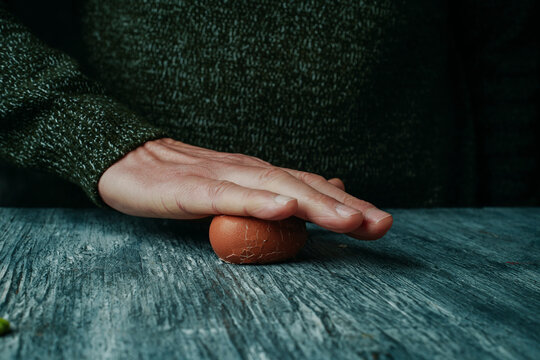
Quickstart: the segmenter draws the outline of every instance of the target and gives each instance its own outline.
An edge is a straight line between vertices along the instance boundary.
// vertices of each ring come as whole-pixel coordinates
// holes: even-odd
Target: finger
[[[219,178],[228,180],[243,186],[255,189],[265,190],[289,196],[298,199],[298,212],[294,215],[305,220],[310,221],[332,231],[343,233],[351,231],[359,227],[364,219],[361,211],[350,208],[344,205],[333,197],[327,195],[320,192],[283,170],[277,167],[271,167],[265,168],[250,166],[232,165],[215,170]],[[326,182],[328,186],[340,191],[321,177],[322,181]]]
[[[393,218],[390,214],[390,216],[384,218],[374,225],[371,222],[367,221],[358,228],[353,231],[354,232],[347,233],[347,235],[356,239],[363,240],[376,240],[384,236],[392,226],[393,222]]]
[[[335,186],[339,188],[340,190],[345,191],[345,186],[342,180],[338,178],[333,178],[329,180],[328,181],[328,182]]]
[[[159,194],[156,208],[161,217],[187,219],[191,219],[220,214],[240,216],[250,216],[268,220],[280,220],[290,217],[297,211],[298,203],[296,199],[280,196],[280,194],[265,190],[252,189],[224,180],[218,180],[196,176],[185,176],[177,183],[162,187]]]
[[[351,236],[356,234],[355,238],[359,239],[372,240],[382,237],[391,227],[393,222],[391,214],[379,209],[372,204],[363,200],[357,198],[351,195],[331,184],[322,177],[312,173],[285,168],[281,168],[312,187],[316,190],[322,193],[332,197],[338,201],[348,206],[362,211],[364,218],[363,223],[357,228],[350,232]]]

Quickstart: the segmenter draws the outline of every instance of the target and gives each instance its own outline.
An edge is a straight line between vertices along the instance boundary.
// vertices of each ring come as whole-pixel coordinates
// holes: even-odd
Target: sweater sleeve
[[[107,207],[98,194],[97,185],[100,177],[106,169],[130,151],[147,141],[167,136],[165,131],[146,122],[121,104],[106,95],[102,87],[89,79],[81,72],[77,63],[67,55],[49,47],[36,37],[13,16],[0,0],[0,160],[22,167],[36,169],[55,174],[80,186],[98,207]]]

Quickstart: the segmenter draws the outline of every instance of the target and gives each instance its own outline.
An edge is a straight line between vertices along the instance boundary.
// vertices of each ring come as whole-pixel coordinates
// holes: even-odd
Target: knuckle
[[[241,154],[231,153],[226,153],[221,155],[221,160],[232,162],[238,163],[237,162],[243,163],[245,160]]]
[[[256,165],[258,166],[263,165],[267,165],[265,166],[272,165],[269,163],[264,161],[253,156],[243,154],[239,153],[228,153],[230,154],[226,154],[223,156],[223,160],[235,163],[239,163],[243,165]]]
[[[235,184],[229,181],[225,180],[221,180],[216,183],[210,184],[208,188],[209,197],[211,202],[211,208],[214,213],[221,213],[218,207],[218,202],[228,190],[235,186]]]
[[[358,202],[362,200],[360,200],[350,195],[345,195],[341,201],[342,202],[345,204],[358,204]]]
[[[356,200],[361,202],[362,209],[363,207],[366,211],[367,210],[371,208],[375,208],[376,206],[369,202],[361,200]]]
[[[307,196],[310,201],[314,203],[320,203],[330,205],[338,201],[322,193],[315,191],[313,193]]]
[[[247,156],[248,159],[252,162],[256,164],[261,165],[272,166],[272,164],[259,158],[252,156]]]
[[[326,182],[326,180],[323,176],[316,174],[302,171],[298,174],[298,178],[305,183],[309,185],[324,182]]]
[[[247,216],[251,215],[253,209],[253,203],[254,202],[250,201],[256,197],[258,192],[253,189],[249,189],[243,192],[242,193],[241,198],[241,202],[243,209],[243,213],[246,217]]]
[[[371,208],[376,207],[374,205],[369,202],[359,199],[351,195],[346,195],[342,200],[343,203],[350,206],[357,208],[358,208],[363,211],[365,211]]]
[[[209,191],[212,199],[213,198],[214,199],[222,197],[223,194],[232,187],[235,185],[231,182],[226,180],[221,180],[209,186]]]
[[[270,167],[272,168],[267,168],[263,170],[259,173],[258,180],[262,183],[270,183],[290,176],[287,172],[276,167]]]

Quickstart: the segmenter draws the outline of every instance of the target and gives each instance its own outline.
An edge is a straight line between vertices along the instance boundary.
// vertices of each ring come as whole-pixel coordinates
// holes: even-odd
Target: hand
[[[123,213],[135,216],[180,219],[197,219],[219,214],[249,216],[269,220],[279,220],[293,216],[309,221],[334,232],[345,233],[357,239],[372,240],[382,237],[392,225],[393,219],[391,215],[378,209],[374,205],[345,193],[343,183],[338,179],[327,180],[320,175],[276,166],[255,157],[234,153],[223,153],[191,145],[168,138],[147,142],[129,153],[110,167],[102,174],[98,186],[99,193],[105,203]]]

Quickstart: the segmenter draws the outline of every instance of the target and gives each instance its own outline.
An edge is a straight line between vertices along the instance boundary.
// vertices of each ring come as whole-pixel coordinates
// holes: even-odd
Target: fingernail
[[[371,221],[376,223],[390,216],[391,216],[391,214],[376,208],[371,208],[364,214],[365,218],[369,219]]]
[[[274,199],[275,202],[279,204],[283,205],[287,203],[292,200],[294,200],[294,198],[282,195],[277,195]]]
[[[355,214],[360,213],[360,211],[349,207],[342,204],[338,204],[336,207],[336,211],[343,217],[349,217]]]

